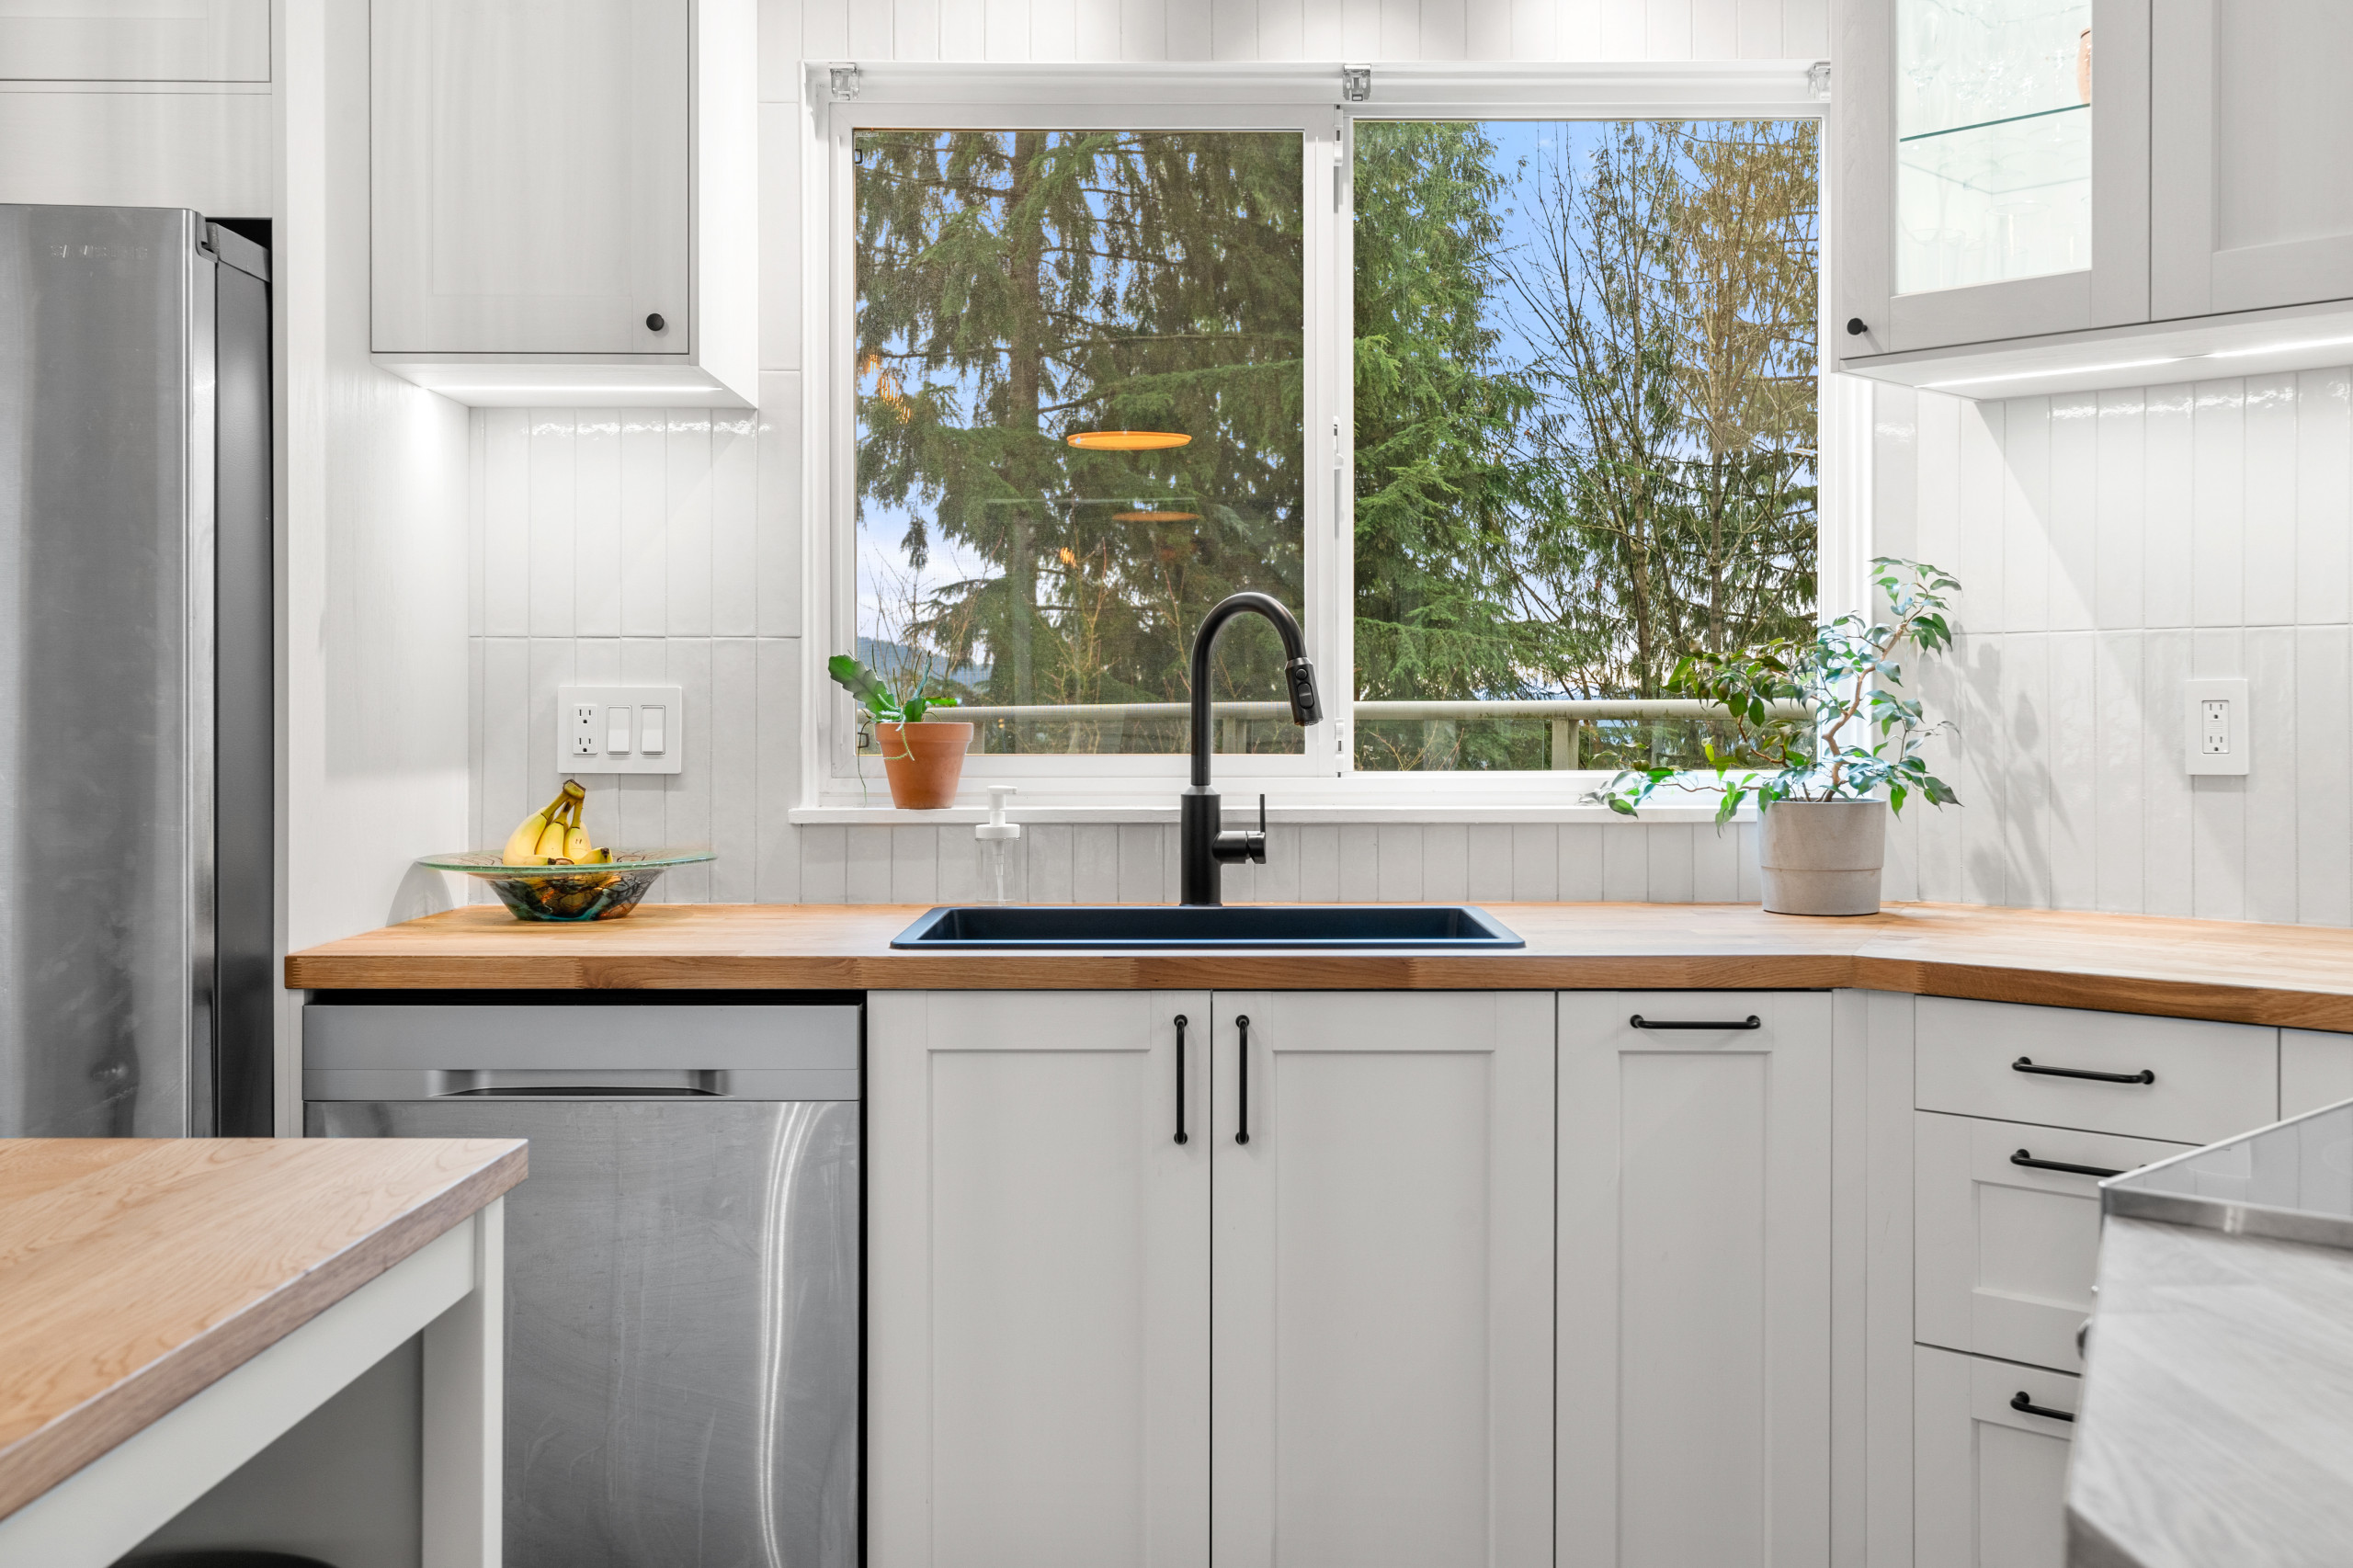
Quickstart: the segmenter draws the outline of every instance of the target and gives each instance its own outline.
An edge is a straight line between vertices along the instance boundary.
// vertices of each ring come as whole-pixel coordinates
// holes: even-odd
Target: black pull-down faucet
[[[1303,727],[1322,718],[1313,669],[1297,619],[1275,598],[1258,592],[1242,592],[1223,599],[1209,611],[1197,634],[1190,657],[1190,783],[1180,798],[1182,905],[1220,905],[1222,865],[1229,861],[1266,861],[1263,804],[1259,830],[1222,831],[1220,796],[1211,788],[1212,735],[1210,694],[1210,657],[1214,640],[1228,619],[1245,610],[1260,614],[1273,624],[1286,650],[1285,682],[1292,716]]]

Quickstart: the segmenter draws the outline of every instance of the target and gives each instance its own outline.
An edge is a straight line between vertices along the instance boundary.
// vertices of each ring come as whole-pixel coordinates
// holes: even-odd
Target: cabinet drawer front
[[[2075,1334],[2091,1310],[2099,1232],[2098,1176],[2018,1164],[2018,1157],[2112,1170],[2129,1170],[2186,1151],[2190,1145],[1923,1112],[1915,1112],[1915,1320],[1917,1338],[1931,1344],[2075,1372],[2082,1370]]]
[[[2261,1027],[1923,996],[1916,1005],[1916,1108],[2198,1144],[2221,1141],[2278,1119],[2278,1030]],[[2124,1076],[2150,1074],[2151,1082],[2123,1082],[2025,1071],[2021,1060],[2033,1067]]]
[[[2069,1423],[2013,1408],[2017,1396],[2045,1410],[2075,1411],[2080,1384],[2071,1376],[1921,1346],[1915,1350],[1915,1568],[2063,1568],[2066,1561],[2064,1489],[2073,1427]]]

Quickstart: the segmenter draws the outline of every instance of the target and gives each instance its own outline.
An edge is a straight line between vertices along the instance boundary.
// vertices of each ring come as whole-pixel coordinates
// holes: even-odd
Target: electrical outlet
[[[2250,745],[2248,682],[2243,676],[2191,679],[2185,684],[2185,759],[2188,773],[2194,776],[2244,776],[2249,773]]]
[[[564,686],[558,690],[559,754],[569,774],[680,774],[684,749],[682,687],[672,685],[643,686]]]

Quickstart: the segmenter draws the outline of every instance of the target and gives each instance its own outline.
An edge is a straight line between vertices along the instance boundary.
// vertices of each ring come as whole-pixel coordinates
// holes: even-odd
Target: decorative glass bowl
[[[483,880],[517,917],[527,921],[581,922],[619,918],[630,914],[667,868],[714,860],[714,851],[697,849],[669,848],[650,850],[613,850],[610,862],[568,866],[515,866],[505,864],[498,850],[475,851],[422,858],[419,863],[431,869],[470,875]]]

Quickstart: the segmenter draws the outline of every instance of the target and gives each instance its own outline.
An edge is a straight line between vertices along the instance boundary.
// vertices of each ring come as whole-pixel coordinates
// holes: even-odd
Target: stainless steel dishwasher
[[[522,1568],[852,1568],[858,1554],[862,997],[833,994],[795,1002],[735,994],[370,993],[315,993],[303,1013],[305,1126],[311,1136],[527,1137],[529,1176],[506,1199],[506,1562]]]

